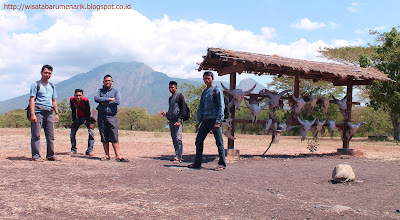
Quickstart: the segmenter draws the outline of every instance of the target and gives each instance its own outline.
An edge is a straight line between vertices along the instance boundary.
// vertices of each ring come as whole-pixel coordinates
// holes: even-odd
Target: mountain
[[[112,75],[114,82],[114,87],[120,90],[122,99],[120,107],[145,107],[148,113],[153,114],[162,110],[166,111],[168,107],[168,98],[170,94],[168,90],[168,85],[169,81],[174,80],[180,85],[184,83],[188,83],[197,86],[202,84],[201,78],[197,79],[189,79],[173,78],[154,70],[145,64],[137,62],[130,62],[126,63],[120,62],[115,62],[99,66],[88,72],[76,75],[55,85],[58,97],[58,102],[62,102],[63,98],[68,100],[73,95],[76,88],[80,88],[84,90],[84,94],[90,101],[93,107],[98,105],[94,101],[94,94],[102,85],[103,77],[108,74]],[[0,114],[15,109],[23,109],[27,106],[29,98],[29,94],[0,102]],[[253,79],[246,79],[239,83],[238,88],[248,89],[256,83]],[[258,92],[258,88],[264,88],[259,83],[253,93]],[[220,86],[220,82],[215,82],[215,85]],[[224,86],[228,87],[228,83],[224,82]]]

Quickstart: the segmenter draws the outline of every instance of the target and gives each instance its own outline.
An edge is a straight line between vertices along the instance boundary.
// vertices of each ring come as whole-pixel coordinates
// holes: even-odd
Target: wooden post
[[[299,98],[299,88],[300,90],[299,86],[300,82],[300,76],[298,72],[295,76],[294,89],[293,93],[294,93],[293,95],[297,98]]]
[[[226,151],[226,159],[229,160],[238,160],[239,158],[240,153],[239,150],[235,150],[234,147],[234,140],[232,140],[228,138],[228,148]],[[230,88],[231,90],[236,89],[236,72],[232,73],[230,73]],[[235,119],[235,107],[234,104],[230,110],[232,119]],[[236,123],[232,122],[231,127],[232,127],[231,132],[231,134],[234,138],[235,134],[235,124]],[[233,97],[230,96],[230,101],[232,101]]]
[[[349,138],[345,135],[349,129],[347,125],[346,126],[347,122],[351,122],[352,102],[352,98],[353,84],[352,79],[349,79],[347,83],[347,108],[346,112],[347,118],[344,119],[343,136],[343,147],[342,149],[338,149],[338,153],[345,154],[350,154],[350,155],[354,153],[354,150],[349,148],[349,142],[350,142]]]
[[[236,73],[230,73],[230,88],[231,90],[236,89]],[[234,140],[228,139],[228,149],[234,149]],[[231,115],[232,119],[235,119],[235,108],[234,106],[229,110],[231,111]],[[231,125],[232,127],[231,134],[234,138],[235,128],[235,124],[233,121]],[[230,97],[230,101],[232,101],[233,97]]]

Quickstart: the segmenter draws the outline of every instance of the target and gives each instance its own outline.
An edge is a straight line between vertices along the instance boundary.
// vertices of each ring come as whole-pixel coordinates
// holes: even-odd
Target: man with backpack
[[[169,81],[169,90],[171,94],[169,98],[169,108],[167,113],[163,111],[159,114],[164,117],[166,116],[169,121],[169,125],[171,136],[173,143],[175,151],[175,155],[173,163],[182,163],[182,152],[183,148],[182,143],[182,138],[183,120],[188,117],[189,112],[186,110],[188,110],[183,94],[177,92],[177,82],[173,81]]]
[[[189,165],[188,167],[197,169],[201,168],[202,161],[202,157],[204,145],[204,141],[208,133],[211,131],[214,135],[218,149],[219,157],[218,165],[214,170],[224,170],[226,167],[225,152],[223,143],[222,128],[221,123],[224,118],[224,111],[225,107],[224,98],[223,92],[218,88],[213,86],[214,75],[211,71],[206,71],[203,75],[203,80],[207,88],[203,92],[200,101],[199,107],[197,113],[197,122],[195,127],[197,132],[198,132],[195,143],[196,147],[196,154],[194,163]]]
[[[30,92],[30,97],[28,109],[28,117],[31,122],[31,143],[32,161],[43,162],[41,158],[40,151],[40,132],[42,127],[44,128],[44,132],[46,137],[47,149],[46,159],[50,161],[55,161],[60,160],[54,156],[54,125],[59,122],[58,109],[56,100],[57,96],[55,88],[53,84],[48,81],[52,75],[53,67],[49,65],[44,65],[41,70],[41,80],[31,85]],[[55,115],[52,114],[54,110]]]
[[[89,156],[94,156],[92,152],[94,144],[94,128],[93,119],[91,119],[91,110],[89,101],[83,94],[83,89],[76,89],[74,95],[75,96],[70,97],[70,105],[72,112],[72,118],[73,122],[71,126],[70,125],[71,131],[70,135],[71,145],[71,154],[77,154],[76,139],[76,134],[81,124],[85,124],[88,130],[88,146],[85,154]]]

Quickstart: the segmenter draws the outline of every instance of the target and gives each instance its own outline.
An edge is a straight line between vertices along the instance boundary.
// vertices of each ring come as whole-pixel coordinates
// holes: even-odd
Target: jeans
[[[54,129],[55,119],[52,111],[45,111],[41,112],[35,113],[37,120],[37,122],[31,122],[31,146],[32,158],[37,159],[41,158],[40,153],[41,146],[40,145],[40,132],[42,127],[44,128],[45,138],[46,136],[47,151],[46,158],[50,158],[54,157]]]
[[[173,119],[169,121],[169,125],[171,136],[173,143],[176,157],[181,160],[182,158],[182,152],[183,148],[182,143],[182,133],[183,125],[182,121],[179,127],[174,126],[175,123],[178,122],[178,119]]]
[[[71,142],[71,152],[77,153],[76,142],[76,134],[80,126],[81,125],[85,123],[86,126],[88,130],[88,147],[86,151],[86,153],[90,153],[93,151],[94,141],[94,129],[89,127],[90,123],[84,118],[79,118],[74,122],[74,126],[72,127],[71,128],[70,138]]]
[[[218,147],[219,160],[218,164],[224,166],[226,166],[225,153],[223,142],[222,130],[222,126],[217,130],[216,131],[214,127],[216,120],[214,119],[204,119],[201,124],[197,135],[195,144],[196,146],[196,155],[194,163],[195,166],[199,166],[200,168],[202,161],[202,157],[204,145],[204,141],[208,133],[211,131],[213,132],[217,147]]]

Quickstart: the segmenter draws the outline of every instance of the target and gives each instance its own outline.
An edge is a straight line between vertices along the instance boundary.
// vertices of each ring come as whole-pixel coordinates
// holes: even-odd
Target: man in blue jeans
[[[74,96],[70,97],[70,105],[72,112],[72,118],[73,122],[71,126],[70,125],[71,131],[70,135],[71,145],[71,154],[77,154],[76,139],[76,134],[81,124],[85,124],[88,130],[88,146],[85,154],[89,156],[94,156],[92,152],[94,143],[94,126],[91,119],[90,114],[91,112],[89,100],[83,95],[83,89],[76,89]]]
[[[31,114],[28,116],[31,122],[31,144],[32,160],[38,162],[43,162],[40,153],[40,131],[43,126],[46,139],[47,149],[46,159],[50,161],[58,161],[59,159],[54,156],[54,127],[55,123],[59,122],[58,109],[56,100],[57,96],[55,88],[53,84],[49,82],[53,71],[53,67],[49,65],[44,65],[41,70],[41,78],[42,79],[31,85],[30,92],[29,109]],[[55,115],[52,114],[54,110]]]
[[[224,117],[224,109],[225,107],[223,93],[218,87],[214,87],[213,84],[214,76],[212,72],[206,71],[203,75],[203,80],[207,88],[203,91],[200,102],[197,114],[197,122],[195,127],[198,132],[195,143],[196,147],[196,155],[194,163],[187,166],[190,168],[201,168],[202,161],[202,157],[204,145],[204,141],[208,133],[211,131],[214,135],[218,149],[219,156],[219,160],[218,165],[214,170],[224,170],[226,167],[225,152],[223,143],[222,128],[221,123]]]

